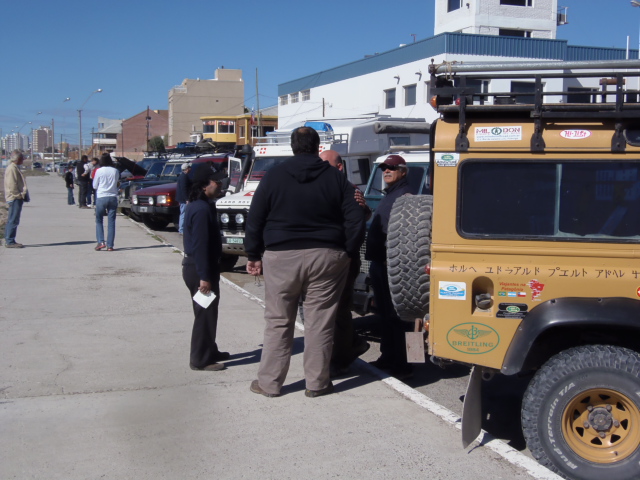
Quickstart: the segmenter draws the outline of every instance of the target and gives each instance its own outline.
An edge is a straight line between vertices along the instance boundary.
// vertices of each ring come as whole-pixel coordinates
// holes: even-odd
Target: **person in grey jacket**
[[[24,163],[24,156],[20,150],[14,150],[11,155],[11,160],[5,171],[4,180],[5,200],[8,206],[8,217],[5,229],[5,247],[10,248],[23,248],[22,244],[16,242],[17,229],[20,221],[21,213],[24,202],[29,202],[29,195],[25,179],[18,167]]]

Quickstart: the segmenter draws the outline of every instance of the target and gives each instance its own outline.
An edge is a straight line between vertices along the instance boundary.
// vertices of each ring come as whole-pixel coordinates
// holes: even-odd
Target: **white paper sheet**
[[[206,295],[199,291],[193,296],[193,300],[201,306],[206,309],[215,299],[216,295],[211,291]]]

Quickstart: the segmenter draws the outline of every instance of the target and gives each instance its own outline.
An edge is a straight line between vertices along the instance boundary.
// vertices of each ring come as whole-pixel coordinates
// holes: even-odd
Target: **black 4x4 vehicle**
[[[392,209],[388,240],[389,283],[396,309],[401,318],[417,324],[416,333],[408,333],[408,355],[412,361],[424,361],[424,343],[433,362],[442,365],[456,361],[473,367],[463,409],[463,445],[475,440],[482,426],[481,383],[497,374],[530,378],[522,403],[521,422],[528,448],[538,461],[566,478],[586,480],[607,479],[625,480],[640,479],[640,104],[635,86],[640,75],[640,60],[609,62],[546,62],[495,66],[455,64],[431,67],[431,87],[440,118],[432,124],[430,195],[400,197]],[[529,82],[530,92],[515,93],[511,82]]]

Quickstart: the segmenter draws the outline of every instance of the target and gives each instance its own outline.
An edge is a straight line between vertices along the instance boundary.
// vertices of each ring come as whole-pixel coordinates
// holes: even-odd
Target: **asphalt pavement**
[[[189,341],[193,317],[189,295],[181,277],[181,253],[124,216],[118,216],[115,252],[95,251],[94,212],[66,205],[66,189],[59,175],[28,178],[32,201],[24,207],[17,240],[26,246],[22,249],[0,248],[0,348],[3,352],[0,370],[0,478],[135,479],[263,478],[268,479],[334,478],[361,479],[514,479],[537,478],[485,446],[462,450],[459,431],[364,368],[336,381],[335,394],[313,399],[305,397],[302,365],[303,333],[297,332],[291,366],[281,397],[271,399],[249,392],[250,382],[256,377],[263,334],[263,307],[250,295],[227,283],[222,284],[218,344],[233,355],[222,372],[198,372],[189,370]]]

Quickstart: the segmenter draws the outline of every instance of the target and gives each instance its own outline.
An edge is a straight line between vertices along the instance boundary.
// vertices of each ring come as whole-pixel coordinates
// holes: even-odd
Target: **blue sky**
[[[221,67],[242,69],[245,82],[245,105],[257,107],[255,77],[258,69],[260,107],[276,105],[278,84],[359,59],[365,55],[389,50],[413,41],[412,33],[419,40],[433,36],[434,0],[353,0],[314,2],[275,0],[268,2],[205,0],[180,1],[166,0],[81,0],[7,0],[2,6],[0,26],[0,46],[2,62],[0,78],[0,127],[3,137],[17,126],[24,135],[30,131],[30,125],[49,124],[55,118],[57,142],[62,134],[65,141],[78,144],[78,110],[93,91],[102,87],[103,92],[92,96],[83,109],[83,142],[88,143],[91,127],[97,127],[97,117],[127,118],[146,109],[167,109],[167,91],[187,78],[213,78],[215,69]],[[633,8],[628,0],[558,0],[559,5],[569,7],[569,24],[558,29],[558,37],[576,45],[625,48],[630,35],[632,48],[638,48],[640,25],[640,8]]]

